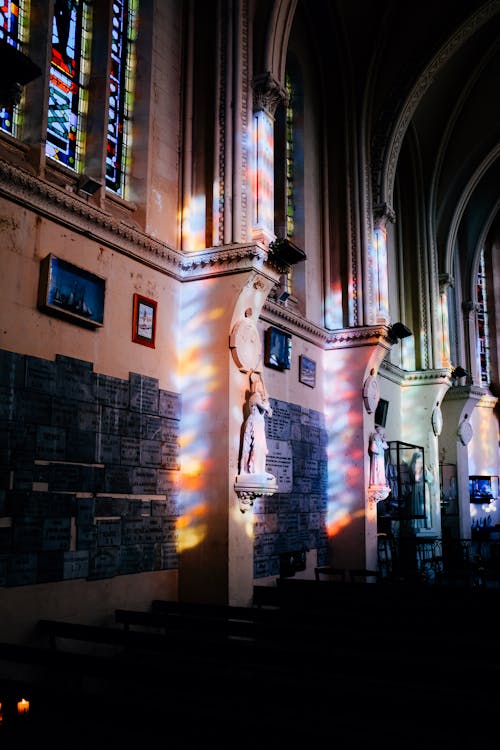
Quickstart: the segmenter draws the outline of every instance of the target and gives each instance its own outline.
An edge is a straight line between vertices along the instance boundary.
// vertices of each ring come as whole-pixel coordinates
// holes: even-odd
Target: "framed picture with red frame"
[[[133,301],[133,318],[132,341],[154,348],[155,346],[156,329],[157,305],[156,301],[134,292]]]

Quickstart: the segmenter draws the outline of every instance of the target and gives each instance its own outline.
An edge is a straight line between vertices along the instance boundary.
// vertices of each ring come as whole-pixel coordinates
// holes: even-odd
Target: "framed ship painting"
[[[105,279],[57,257],[50,253],[41,261],[38,294],[38,308],[45,312],[71,321],[80,325],[93,328],[102,327],[104,322]]]

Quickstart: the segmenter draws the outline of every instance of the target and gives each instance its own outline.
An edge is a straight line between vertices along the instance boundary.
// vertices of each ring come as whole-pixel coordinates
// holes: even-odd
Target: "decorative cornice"
[[[195,252],[185,253],[175,250],[105,212],[70,192],[45,181],[0,159],[0,195],[26,207],[46,218],[141,262],[181,281],[188,281],[214,275],[231,273],[257,266],[262,268],[267,258],[267,251],[263,246],[256,243],[226,245],[220,248],[210,248]],[[272,266],[268,273],[274,279]]]
[[[426,385],[444,385],[449,384],[449,369],[443,368],[433,370],[411,371],[407,371],[384,359],[379,368],[379,375],[401,386]]]
[[[326,349],[330,350],[364,346],[374,346],[381,343],[389,351],[391,347],[392,343],[388,337],[388,326],[367,326],[342,329],[329,332],[326,344]]]
[[[499,399],[494,396],[483,388],[473,385],[466,385],[464,386],[454,386],[447,391],[446,396],[446,401],[466,401],[471,400],[477,402],[476,405],[481,407],[494,408]]]

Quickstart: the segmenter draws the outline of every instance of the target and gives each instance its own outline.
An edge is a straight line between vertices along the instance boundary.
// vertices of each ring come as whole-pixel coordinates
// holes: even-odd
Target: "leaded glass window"
[[[485,267],[484,250],[481,250],[480,259],[477,281],[478,316],[478,338],[480,363],[481,385],[488,388],[490,379],[490,359],[489,338],[488,315],[486,289],[486,274]]]
[[[137,12],[137,3],[133,0],[112,0],[112,18],[108,107],[107,149],[106,156],[106,187],[120,195],[123,195],[127,159],[130,143],[130,130],[128,126],[131,117],[133,90],[134,46]]]
[[[88,45],[88,37],[85,33],[89,23],[88,7],[84,0],[55,0],[52,36],[52,48],[50,72],[48,119],[46,154],[66,166],[76,170],[81,157],[82,141],[81,114],[86,100],[85,95],[84,78],[85,68],[84,63]]]
[[[0,5],[0,39],[18,49],[20,48],[23,37],[24,20],[23,7],[23,3],[19,2],[7,2]],[[0,108],[0,129],[12,135],[15,135],[18,122],[18,108],[14,106]]]

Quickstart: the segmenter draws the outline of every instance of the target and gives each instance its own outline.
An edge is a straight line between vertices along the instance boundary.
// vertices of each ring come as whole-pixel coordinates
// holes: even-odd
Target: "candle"
[[[17,704],[17,708],[18,714],[26,714],[29,712],[30,702],[26,700],[23,697]]]

